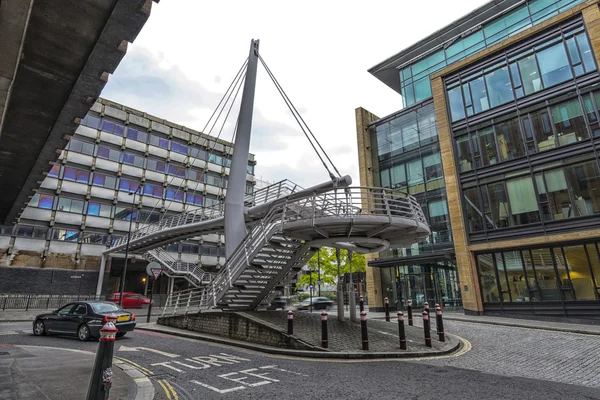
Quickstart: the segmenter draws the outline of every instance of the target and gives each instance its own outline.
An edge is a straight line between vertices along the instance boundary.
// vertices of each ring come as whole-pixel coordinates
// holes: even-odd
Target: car
[[[136,325],[136,318],[135,314],[129,313],[114,303],[102,301],[80,301],[70,303],[50,313],[45,313],[37,315],[33,323],[33,331],[34,335],[39,336],[50,334],[76,335],[82,341],[100,337],[100,330],[106,321],[108,316],[113,314],[117,316],[117,320],[115,324],[118,330],[117,337],[124,337],[126,333],[134,330]]]
[[[280,308],[285,310],[288,304],[288,297],[282,296],[277,296],[271,303],[268,307],[267,310],[276,310]]]
[[[328,309],[332,307],[334,303],[333,301],[326,297],[312,297],[312,309],[318,310],[319,309]],[[306,310],[310,309],[311,303],[309,298],[300,302],[296,310]]]
[[[131,292],[123,292],[123,301],[121,306],[124,308],[138,308],[147,307],[150,303],[150,299],[147,297],[137,293]],[[114,293],[106,300],[119,304],[120,293]],[[151,303],[154,305],[154,302]]]

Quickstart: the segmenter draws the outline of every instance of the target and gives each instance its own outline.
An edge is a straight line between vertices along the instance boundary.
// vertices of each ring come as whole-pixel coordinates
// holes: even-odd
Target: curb
[[[538,326],[533,326],[524,324],[508,322],[486,321],[481,320],[481,321],[458,317],[450,317],[444,316],[444,320],[449,320],[462,322],[484,324],[495,325],[499,325],[503,326],[525,328],[530,329],[552,331],[572,333],[589,335],[593,335],[600,336],[600,332],[596,331],[591,331],[583,329],[578,329],[558,327]]]
[[[133,385],[130,384],[130,388],[128,396],[128,400],[152,400],[155,395],[155,390],[153,385],[149,378],[132,366],[120,360],[113,360],[113,366],[122,369],[133,381]],[[131,385],[135,387],[135,396],[132,395]]]
[[[317,358],[321,359],[325,358],[342,359],[379,359],[402,358],[410,358],[433,357],[445,355],[453,352],[459,349],[461,345],[461,341],[458,336],[446,333],[446,337],[450,342],[440,350],[428,352],[373,352],[365,353],[357,351],[355,352],[332,352],[297,350],[291,349],[279,348],[267,346],[213,336],[190,331],[167,329],[155,326],[135,326],[139,330],[149,331],[187,338],[228,345],[252,350],[264,353],[307,358]]]

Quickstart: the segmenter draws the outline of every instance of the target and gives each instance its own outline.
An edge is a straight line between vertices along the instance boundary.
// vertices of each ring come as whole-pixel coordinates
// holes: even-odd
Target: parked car
[[[121,306],[124,308],[138,308],[147,307],[150,303],[150,299],[147,297],[137,293],[131,292],[123,292],[123,301]],[[118,304],[120,297],[120,293],[113,293],[107,300]],[[152,303],[154,307],[154,302],[152,302]]]
[[[332,307],[334,303],[333,301],[326,297],[312,297],[312,308],[316,310],[321,309],[328,309]],[[306,310],[310,309],[311,301],[310,297],[300,302],[296,310]]]
[[[82,301],[70,303],[50,313],[39,314],[35,319],[33,323],[33,331],[34,335],[39,336],[49,334],[59,334],[76,335],[82,341],[86,341],[92,338],[98,338],[100,335],[99,329],[104,325],[107,316],[113,314],[117,316],[116,326],[118,330],[117,337],[123,337],[128,332],[133,331],[136,325],[136,315],[128,312],[117,305],[109,302],[95,301]]]
[[[287,306],[289,297],[281,296],[277,296],[271,303],[267,309],[268,310],[276,310],[280,308],[284,310]]]

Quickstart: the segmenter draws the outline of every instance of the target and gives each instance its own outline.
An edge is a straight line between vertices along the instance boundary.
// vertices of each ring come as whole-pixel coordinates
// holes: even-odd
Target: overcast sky
[[[481,0],[369,1],[340,0],[274,1],[221,0],[208,2],[195,0],[166,0],[153,5],[151,17],[103,91],[103,97],[198,130],[202,129],[248,54],[251,38],[260,39],[260,54],[342,174],[349,174],[358,186],[359,182],[354,110],[361,105],[381,118],[402,108],[401,96],[366,71],[371,67],[462,16],[485,2]],[[258,163],[255,171],[257,178],[273,182],[287,178],[305,187],[328,180],[328,175],[263,69],[259,64],[251,147]],[[222,139],[231,140],[232,128],[222,134]]]

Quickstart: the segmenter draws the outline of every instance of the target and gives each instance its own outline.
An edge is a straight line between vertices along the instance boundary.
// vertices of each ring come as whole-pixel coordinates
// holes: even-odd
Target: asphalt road
[[[317,361],[276,356],[183,338],[143,331],[134,331],[116,342],[116,356],[133,365],[148,375],[155,385],[157,394],[155,399],[185,400],[196,399],[380,399],[558,399],[600,399],[600,393],[597,389],[541,380],[501,376],[448,366],[427,365],[422,362],[393,360],[379,361]],[[79,342],[76,338],[60,337],[36,337],[30,334],[30,323],[0,324],[0,343],[60,347],[95,351],[99,342]],[[464,357],[463,352],[448,357]]]

